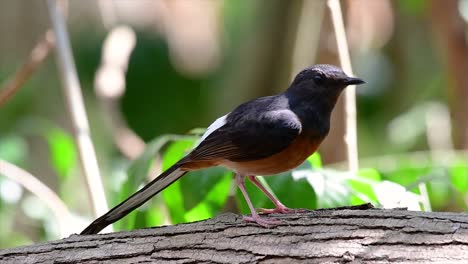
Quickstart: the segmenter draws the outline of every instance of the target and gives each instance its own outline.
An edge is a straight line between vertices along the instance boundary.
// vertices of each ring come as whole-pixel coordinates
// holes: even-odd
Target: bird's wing
[[[246,161],[262,159],[277,153],[285,149],[300,134],[302,127],[299,119],[294,112],[288,109],[280,109],[278,110],[272,110],[259,113],[251,112],[235,112],[236,117],[228,116],[223,125],[218,124],[219,127],[206,136],[202,142],[189,154],[190,159],[195,160],[208,160],[225,159],[233,161]]]

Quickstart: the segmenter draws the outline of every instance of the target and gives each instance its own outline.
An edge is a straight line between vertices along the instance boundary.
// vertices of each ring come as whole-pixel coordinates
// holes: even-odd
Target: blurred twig
[[[132,28],[125,26],[119,26],[114,28],[109,32],[103,45],[101,63],[96,73],[94,83],[94,87],[104,111],[106,112],[106,117],[109,117],[112,128],[113,139],[116,145],[123,154],[132,160],[139,156],[143,151],[145,147],[145,142],[128,127],[122,117],[118,108],[118,100],[124,94],[126,86],[125,77],[130,56],[136,44],[136,35]]]
[[[124,121],[118,108],[119,100],[124,93],[126,88],[126,83],[125,76],[128,66],[130,56],[136,44],[136,34],[132,28],[127,26],[115,26],[117,23],[117,17],[114,0],[98,0],[99,7],[102,20],[104,25],[109,32],[103,45],[102,51],[101,64],[96,72],[94,82],[94,87],[100,103],[110,122],[114,143],[123,155],[132,160],[136,159],[144,150],[146,146],[145,142],[127,126],[126,122]]]
[[[350,86],[345,91],[345,101],[346,123],[346,129],[345,140],[347,147],[348,166],[350,171],[357,172],[359,165],[358,158],[357,135],[356,108],[356,102],[355,98],[356,94],[355,90],[355,86]],[[347,40],[346,37],[341,8],[339,0],[328,0],[328,5],[331,11],[332,21],[335,32],[340,63],[344,71],[349,75],[353,75],[350,58]]]
[[[6,83],[0,91],[0,107],[7,102],[23,85],[48,56],[53,47],[55,46],[54,35],[52,31],[48,30],[42,37],[33,49],[30,54],[29,58],[15,74]]]
[[[92,202],[94,215],[97,216],[105,213],[108,209],[101,177],[94,147],[90,135],[89,126],[77,73],[71,50],[69,38],[64,19],[62,15],[58,10],[55,0],[47,0],[48,8],[54,32],[56,36],[57,50],[57,57],[62,77],[64,93],[71,117],[71,122],[73,126],[75,139],[77,144],[84,174],[86,179],[87,188]]]
[[[459,149],[468,149],[468,121],[467,117],[468,109],[468,104],[465,102],[468,97],[468,78],[465,76],[468,72],[468,42],[466,38],[466,25],[460,14],[458,3],[460,1],[450,0],[445,1],[433,0],[431,3],[431,18],[433,23],[434,31],[440,39],[445,57],[448,77],[452,83],[453,91],[452,99],[453,101],[452,114],[455,120],[454,124],[456,137],[455,146]]]
[[[35,177],[26,171],[6,161],[0,159],[0,174],[19,184],[43,201],[53,212],[57,220],[59,227],[61,238],[71,234],[73,225],[70,221],[72,219],[71,214],[66,206],[58,196],[54,192]]]

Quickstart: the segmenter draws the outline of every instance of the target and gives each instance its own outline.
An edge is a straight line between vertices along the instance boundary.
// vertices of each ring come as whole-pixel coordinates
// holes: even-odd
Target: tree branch
[[[289,215],[273,215],[285,224],[269,229],[243,222],[240,216],[233,214],[225,214],[209,220],[185,224],[98,235],[82,236],[76,235],[57,241],[0,251],[0,262],[5,263],[140,263],[275,263],[335,263],[339,262],[384,263],[398,262],[403,263],[468,263],[468,214],[448,213],[431,213],[407,211],[403,209],[386,210],[374,209],[365,210],[329,209]]]
[[[61,236],[71,234],[73,226],[72,220],[72,216],[66,205],[55,192],[33,175],[26,171],[4,160],[0,159],[0,174],[19,184],[36,196],[48,206],[56,218],[60,233]]]
[[[0,92],[0,106],[4,105],[23,85],[30,77],[48,56],[55,45],[54,36],[53,32],[49,29],[42,37],[33,49],[29,57],[29,60],[25,62],[21,68],[17,70],[13,77],[3,85],[3,87]]]
[[[357,173],[359,166],[358,154],[357,131],[356,102],[356,86],[351,84],[345,91],[345,104],[346,126],[345,140],[347,151],[348,167],[351,172]],[[338,0],[328,0],[328,4],[331,14],[332,22],[334,29],[340,63],[343,69],[348,75],[353,76],[353,74],[348,46],[340,3]]]
[[[57,59],[62,79],[64,92],[67,106],[68,106],[74,131],[75,141],[77,145],[88,191],[92,202],[94,216],[98,216],[107,212],[108,208],[101,176],[98,165],[95,149],[91,139],[89,125],[77,72],[72,52],[67,29],[63,14],[59,11],[58,2],[55,0],[48,0],[47,3],[52,26],[56,37],[57,53]]]

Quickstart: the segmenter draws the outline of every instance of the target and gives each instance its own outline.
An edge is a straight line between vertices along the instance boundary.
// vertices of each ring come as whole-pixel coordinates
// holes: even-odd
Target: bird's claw
[[[306,211],[305,209],[295,209],[284,207],[277,207],[273,209],[268,209],[262,208],[258,209],[261,214],[276,214],[274,213],[283,214],[289,214],[302,213]]]
[[[244,221],[249,222],[254,222],[261,226],[266,227],[264,228],[269,228],[283,224],[282,223],[282,222],[276,219],[271,218],[267,219],[264,219],[257,215],[253,216],[244,216],[243,219]]]

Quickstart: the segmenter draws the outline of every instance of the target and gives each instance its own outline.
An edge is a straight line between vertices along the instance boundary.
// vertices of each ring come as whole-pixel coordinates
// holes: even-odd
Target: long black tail
[[[81,233],[81,235],[97,234],[99,232],[107,226],[119,220],[147,201],[152,197],[167,187],[188,172],[180,169],[180,163],[177,163],[171,167],[145,186],[137,192],[128,198],[94,221],[86,228]]]

